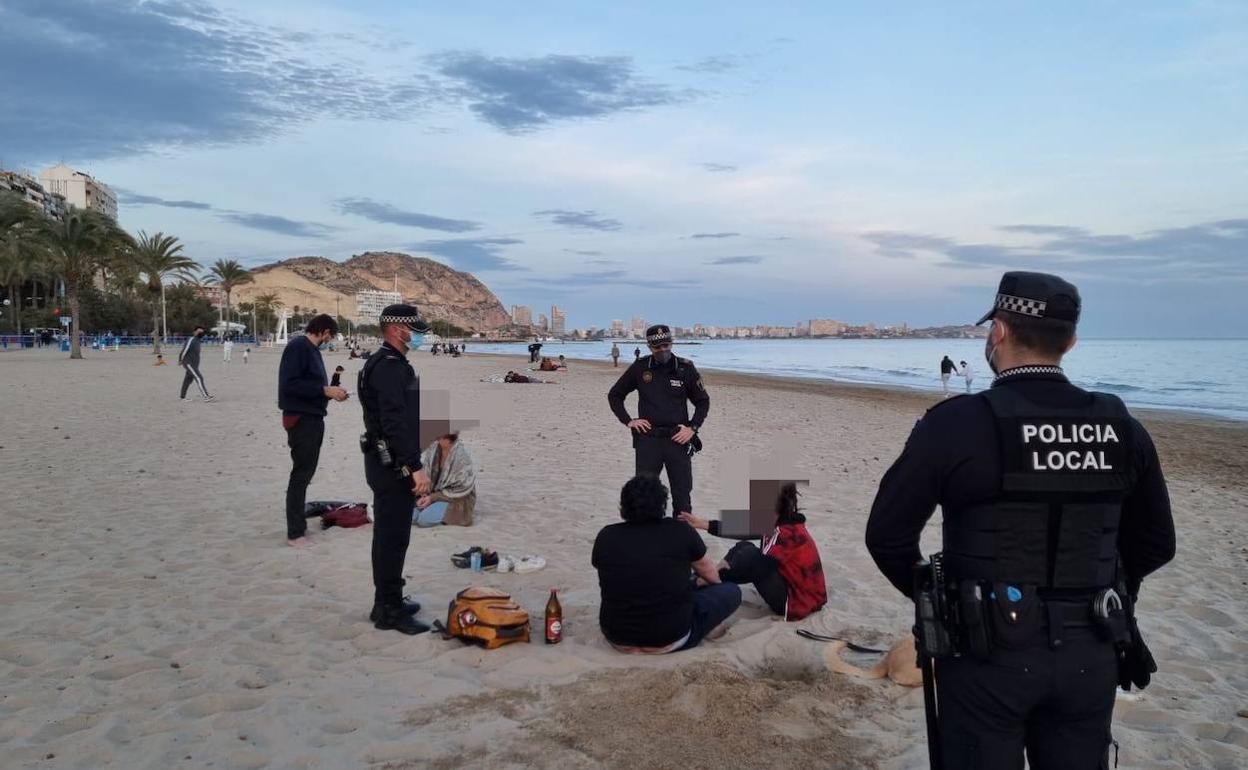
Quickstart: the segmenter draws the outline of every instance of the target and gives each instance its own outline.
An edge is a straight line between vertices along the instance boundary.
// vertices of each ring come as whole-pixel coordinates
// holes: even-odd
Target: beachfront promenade
[[[477,527],[414,531],[407,560],[408,590],[436,618],[453,594],[473,581],[447,557],[475,544],[546,557],[547,569],[531,574],[485,575],[480,582],[506,589],[536,616],[552,586],[559,588],[567,632],[561,645],[517,645],[490,652],[428,635],[412,638],[375,630],[363,615],[371,596],[368,529],[315,531],[312,549],[286,548],[282,504],[289,460],[275,402],[278,350],[254,349],[249,364],[207,356],[202,370],[217,403],[178,402],[179,367],[152,367],[150,353],[124,349],[71,361],[49,350],[0,352],[0,480],[5,536],[0,542],[0,682],[0,753],[5,767],[310,767],[609,766],[627,751],[631,767],[745,767],[782,730],[785,748],[755,766],[913,768],[925,762],[921,692],[881,682],[854,682],[826,672],[822,645],[795,636],[795,626],[885,645],[909,631],[912,610],[871,564],[861,536],[876,485],[933,395],[704,372],[713,402],[695,475],[694,502],[701,516],[734,506],[728,472],[734,457],[794,449],[811,482],[802,501],[823,556],[830,592],[826,609],[798,625],[775,620],[751,589],[724,637],[684,654],[646,659],[615,654],[597,630],[598,585],[588,559],[593,536],[617,517],[618,489],[633,472],[628,435],[607,410],[605,394],[619,370],[576,361],[555,386],[503,386],[478,381],[520,366],[520,357],[412,355],[425,388],[448,388],[469,402],[489,394],[507,404],[507,418],[463,435],[479,462]],[[1245,601],[1248,428],[1209,420],[1144,413],[1168,475],[1179,536],[1179,556],[1143,587],[1140,621],[1162,669],[1145,695],[1118,700],[1114,728],[1126,767],[1227,767],[1248,765],[1248,728],[1236,714],[1248,685]],[[331,404],[324,448],[308,499],[371,500],[361,469],[359,404]],[[327,353],[328,367],[343,364],[350,390],[362,361]],[[707,538],[712,555],[721,556],[731,542]],[[936,546],[939,528],[929,527],[924,549]]]

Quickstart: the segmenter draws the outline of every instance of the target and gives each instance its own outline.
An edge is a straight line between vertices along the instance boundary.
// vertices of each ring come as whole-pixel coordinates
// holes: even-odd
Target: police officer
[[[880,570],[901,592],[912,595],[912,569],[920,560],[919,535],[938,504],[943,512],[943,564],[950,598],[964,623],[953,630],[958,654],[935,661],[939,753],[945,768],[1022,768],[1024,751],[1033,770],[1107,767],[1111,718],[1122,650],[1105,612],[1137,595],[1142,579],[1174,557],[1175,536],[1167,490],[1152,439],[1116,396],[1087,392],[1069,382],[1059,364],[1074,342],[1081,301],[1075,286],[1054,275],[1011,271],[1002,277],[994,306],[979,322],[992,321],[985,347],[987,363],[997,377],[987,392],[953,397],[930,409],[914,428],[901,455],[883,477],[866,528],[866,545]],[[1112,591],[1117,583],[1129,596]]]
[[[649,326],[646,333],[651,355],[637,358],[609,391],[608,402],[615,416],[632,431],[637,475],[657,476],[666,467],[673,503],[673,517],[681,512],[691,512],[692,454],[702,448],[697,434],[708,413],[710,401],[697,370],[691,361],[672,355],[672,331],[665,324]],[[631,418],[624,404],[625,397],[634,390],[639,392],[638,419]],[[693,417],[688,417],[687,401],[695,405]]]
[[[404,303],[385,307],[379,320],[384,343],[369,358],[359,373],[358,390],[366,432],[361,441],[367,482],[374,493],[374,515],[372,562],[375,602],[369,617],[378,629],[392,629],[411,635],[429,631],[429,626],[414,619],[421,606],[404,598],[402,572],[411,531],[412,512],[416,496],[428,492],[430,480],[420,461],[420,405],[419,380],[406,357],[408,351],[417,348],[429,327],[420,317],[416,307]]]

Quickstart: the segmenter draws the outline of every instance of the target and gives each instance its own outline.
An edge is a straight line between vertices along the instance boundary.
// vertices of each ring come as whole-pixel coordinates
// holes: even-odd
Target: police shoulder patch
[[[647,370],[642,373],[642,381],[645,383],[650,383],[653,379],[653,375],[651,371]]]

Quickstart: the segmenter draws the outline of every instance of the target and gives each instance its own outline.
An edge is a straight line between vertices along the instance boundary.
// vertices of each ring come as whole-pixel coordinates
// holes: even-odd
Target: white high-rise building
[[[357,323],[368,324],[377,324],[382,311],[387,305],[403,303],[402,294],[396,291],[386,291],[374,289],[367,289],[356,292],[356,309],[355,318]]]
[[[539,314],[538,319],[537,326],[542,332],[549,331],[549,323],[546,314]]]
[[[566,315],[558,306],[552,305],[551,309],[550,326],[551,333],[557,335],[564,335],[566,328]]]
[[[528,306],[516,305],[511,305],[511,315],[512,323],[516,325],[527,326],[532,326],[532,310]]]
[[[39,177],[39,181],[48,192],[63,196],[68,204],[80,209],[98,211],[113,219],[117,218],[117,203],[116,196],[109,187],[84,172],[77,171],[62,163],[42,172]]]

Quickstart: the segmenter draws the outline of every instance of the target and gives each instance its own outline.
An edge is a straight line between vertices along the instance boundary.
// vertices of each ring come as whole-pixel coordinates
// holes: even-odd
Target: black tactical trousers
[[[661,471],[666,468],[671,493],[673,517],[680,512],[691,512],[692,464],[687,445],[678,444],[671,439],[670,435],[658,436],[637,434],[634,441],[636,475],[659,477]]]
[[[324,418],[318,415],[298,415],[298,421],[286,431],[292,462],[292,467],[286,492],[287,538],[295,539],[306,535],[306,517],[304,512],[307,489],[317,468],[324,435]]]
[[[1024,749],[1030,770],[1098,770],[1109,767],[1110,729],[1118,677],[1113,643],[1101,641],[1089,627],[1064,628],[1062,645],[1056,649],[1049,647],[1047,630],[1038,629],[1033,643],[1015,645],[1013,649],[996,649],[985,662],[966,656],[936,662],[939,717],[944,767],[962,770],[1023,770]]]
[[[374,493],[374,516],[372,549],[371,554],[376,603],[383,606],[397,606],[402,602],[404,584],[403,569],[412,527],[412,513],[415,501],[410,479],[400,479],[394,469],[382,467],[374,455],[370,453],[365,456],[365,469],[367,482]]]

